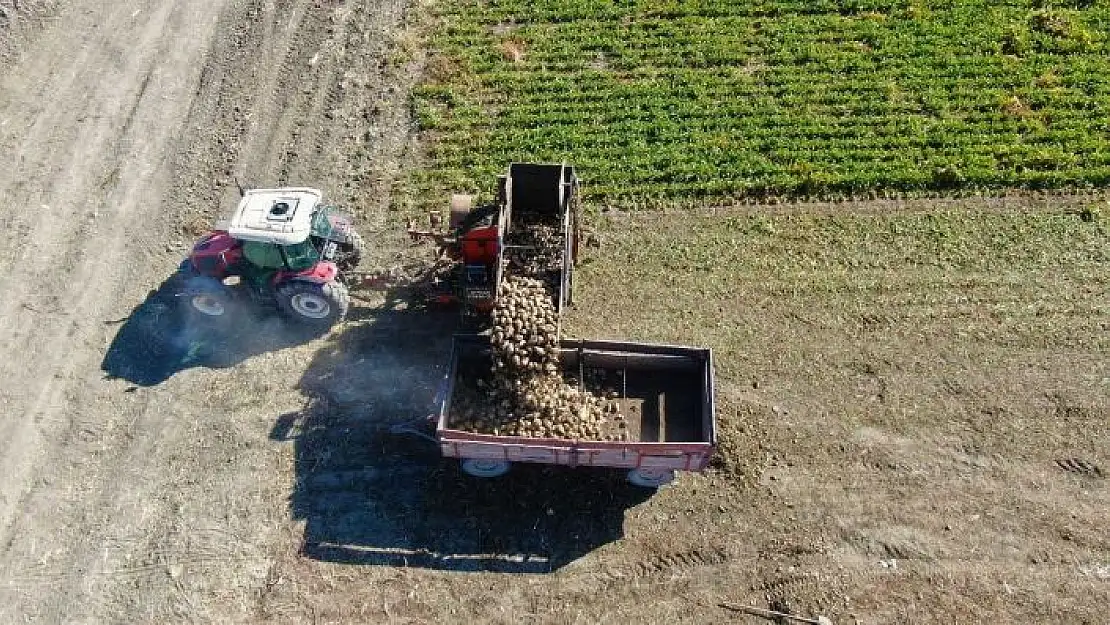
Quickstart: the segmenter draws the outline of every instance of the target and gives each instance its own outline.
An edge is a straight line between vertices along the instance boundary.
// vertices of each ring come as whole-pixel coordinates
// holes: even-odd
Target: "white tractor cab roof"
[[[313,212],[322,199],[322,192],[312,188],[281,188],[277,189],[252,189],[245,192],[233,214],[227,222],[227,232],[236,239],[283,245],[294,245],[304,242],[311,233]]]

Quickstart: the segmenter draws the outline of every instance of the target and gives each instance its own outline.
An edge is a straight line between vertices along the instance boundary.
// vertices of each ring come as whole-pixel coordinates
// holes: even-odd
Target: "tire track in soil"
[[[266,143],[261,153],[269,155],[263,171],[275,172],[274,184],[281,186],[304,184],[292,170],[298,166],[298,156],[302,154],[316,161],[322,152],[322,146],[315,143],[314,121],[324,112],[336,81],[336,70],[334,56],[327,45],[316,48],[304,44],[305,33],[325,30],[334,23],[333,38],[340,39],[347,21],[318,14],[301,16],[304,22],[283,38],[292,43],[282,56],[283,62],[275,77],[273,92],[279,95],[273,107],[280,112],[279,121],[267,137],[259,137]],[[297,70],[307,68],[308,80]],[[306,150],[302,145],[312,146]]]
[[[113,123],[84,121],[120,115],[119,102],[138,102],[144,93],[132,91],[133,83],[115,78],[118,73],[144,72],[149,59],[132,59],[123,67],[103,63],[110,54],[109,44],[88,44],[73,60],[75,69],[54,73],[54,79],[40,82],[31,97],[47,104],[16,113],[12,126],[29,129],[15,150],[19,166],[0,174],[0,188],[21,211],[11,211],[8,225],[26,236],[9,242],[0,287],[5,295],[0,313],[5,320],[4,343],[20,359],[2,364],[7,383],[3,399],[10,418],[4,421],[2,435],[10,450],[2,455],[2,472],[6,476],[0,510],[0,529],[8,526],[35,459],[20,451],[38,449],[48,433],[65,423],[59,413],[64,401],[65,382],[76,367],[72,344],[87,338],[101,291],[118,277],[117,267],[135,200],[128,201],[128,192],[145,181],[150,172],[142,161],[151,155],[130,136],[114,137]],[[125,31],[138,15],[120,8],[99,20],[85,16],[77,21],[77,26]],[[119,169],[122,160],[130,161],[131,174],[113,190],[104,190],[97,175]],[[57,52],[37,56],[31,74],[50,73],[50,64],[67,63]],[[166,13],[152,14],[140,45],[152,45]],[[23,101],[16,96],[3,102],[5,113]],[[0,137],[0,145],[10,145],[14,135]],[[68,167],[71,163],[84,161],[85,167]],[[5,91],[15,82],[9,77]]]
[[[634,562],[623,567],[608,567],[597,575],[600,583],[622,583],[679,572],[683,572],[702,567],[709,567],[727,564],[736,558],[727,549],[720,547],[706,547],[666,552],[651,552],[642,560]]]
[[[408,90],[394,83],[413,79],[419,58],[408,60],[409,67],[393,67],[387,60],[394,41],[403,34],[397,26],[407,18],[406,3],[388,0],[372,6],[365,3],[339,6],[327,20],[323,14],[307,15],[295,35],[316,31],[329,32],[329,46],[314,47],[294,41],[272,92],[280,95],[272,106],[278,121],[275,131],[267,137],[258,137],[259,153],[270,155],[262,170],[276,173],[276,179],[267,179],[266,184],[304,184],[308,181],[328,191],[329,200],[358,216],[366,228],[380,226],[389,203],[389,190],[399,170],[395,165],[411,136],[406,106],[397,106],[398,95]],[[393,73],[394,81],[382,80],[380,76]]]
[[[380,155],[388,172],[405,144],[407,126],[391,134],[366,128],[375,120],[361,111],[388,99],[381,118],[405,120],[404,91],[376,60],[355,89],[338,89],[334,69],[353,60],[380,58],[405,16],[403,2],[322,8],[318,2],[229,1],[222,9],[210,2],[162,3],[146,12],[87,1],[63,38],[85,40],[87,74],[55,72],[49,62],[29,68],[30,75],[56,75],[48,94],[69,89],[96,95],[100,69],[113,52],[146,45],[159,51],[128,55],[128,78],[108,80],[120,89],[131,86],[142,97],[105,93],[99,109],[86,116],[100,121],[105,142],[123,127],[146,141],[123,136],[118,147],[108,149],[64,125],[69,108],[61,107],[49,121],[39,114],[40,138],[26,138],[24,150],[42,150],[55,138],[77,133],[91,160],[102,153],[121,154],[72,182],[73,191],[98,186],[110,194],[99,206],[99,227],[111,226],[112,238],[91,227],[74,226],[48,248],[60,258],[88,270],[79,278],[81,311],[62,319],[82,342],[61,368],[57,359],[40,364],[52,402],[50,423],[18,458],[41,475],[18,505],[22,511],[0,556],[0,575],[9,582],[0,589],[0,612],[56,622],[77,619],[197,618],[218,620],[249,611],[252,593],[265,584],[275,537],[288,524],[284,498],[290,488],[279,468],[282,450],[265,443],[266,430],[228,420],[226,396],[210,391],[216,377],[240,386],[252,373],[219,372],[177,377],[156,388],[121,396],[119,384],[99,382],[90,363],[111,336],[96,320],[112,317],[138,299],[141,285],[158,283],[177,261],[157,253],[158,224],[179,225],[179,231],[222,212],[235,195],[230,175],[247,170],[273,181],[278,171],[299,172],[327,192],[368,154]],[[46,211],[36,214],[20,212],[14,229],[26,231],[38,243],[70,221],[62,214]],[[152,260],[155,267],[87,279],[130,249]],[[31,179],[56,195],[73,192],[47,181],[61,162],[37,164]],[[240,529],[222,550],[194,528],[213,525]],[[136,25],[126,20],[156,10],[164,23],[146,22],[153,39],[135,39]],[[305,61],[311,50],[341,50],[331,65]],[[304,87],[292,100],[268,96],[284,83]],[[146,211],[141,217],[108,211],[112,201]],[[61,290],[47,294],[49,303],[72,300]],[[23,252],[0,248],[0,258],[23,259]],[[343,20],[353,20],[360,35],[347,37]],[[295,145],[272,159],[273,151],[253,147]],[[156,180],[158,173],[169,179],[165,200]],[[180,127],[183,133],[176,144],[166,139]],[[321,110],[333,106],[340,113],[328,119]],[[107,241],[111,255],[94,256]],[[174,95],[169,95],[162,81],[173,81]],[[195,47],[171,43],[188,39]],[[52,375],[65,383],[51,386]]]
[[[1099,466],[1080,458],[1062,458],[1055,461],[1057,467],[1064,471],[1083,477],[1092,478],[1104,478],[1105,474]]]
[[[139,425],[137,436],[120,434],[121,424],[118,420],[86,421],[80,416],[70,417],[84,420],[62,430],[63,436],[58,447],[63,451],[53,464],[59,468],[51,480],[86,495],[71,504],[76,509],[60,518],[87,524],[95,531],[108,527],[121,495],[114,486],[135,481],[132,467],[141,467],[144,459],[164,432],[166,421],[163,409],[147,400],[141,410],[142,416],[126,426]],[[202,15],[217,8],[208,2],[174,11],[172,2],[161,5],[143,30],[144,36],[133,45],[144,51],[156,49],[129,111],[122,120],[121,147],[105,150],[102,145],[93,145],[105,153],[126,152],[128,142],[140,145],[126,131],[136,125],[136,113],[145,120],[140,130],[145,139],[150,139],[151,117],[158,115],[151,110],[158,103],[142,102],[153,68],[165,69],[171,80],[178,67],[173,65],[173,44],[166,40],[178,35],[186,37],[198,25],[192,19],[203,21]],[[75,604],[86,610],[91,607],[80,599],[89,594],[97,576],[112,577],[114,572],[139,569],[110,563],[108,556],[98,560],[95,554],[102,546],[103,538],[94,531],[93,535],[78,538],[75,544],[45,553],[45,559],[64,559],[67,563],[59,567],[69,573],[54,579],[58,595],[69,599],[46,607],[37,613],[52,621],[62,620]],[[82,226],[67,236],[67,242],[59,247],[71,260],[66,266],[89,267],[93,259],[81,258],[83,246],[98,246],[104,243],[93,240],[104,235]],[[52,505],[51,494],[47,492],[40,505],[33,495],[24,501],[25,517],[37,525],[64,525],[69,523],[47,521],[51,516],[35,509]],[[134,205],[145,194],[124,180],[106,204],[112,206]],[[91,307],[89,301],[104,285],[95,281],[71,278],[72,283],[90,285],[76,299],[76,309],[87,313]],[[102,24],[111,31],[129,32],[122,15],[133,17],[140,12],[121,8]],[[126,229],[119,218],[107,224],[111,231],[119,232],[113,240],[119,241]],[[166,147],[163,141],[142,155],[157,163],[162,157],[153,149]],[[115,169],[132,168],[146,174],[149,161],[141,164],[115,165]],[[76,406],[84,389],[68,389],[59,392],[72,395]],[[44,362],[43,371],[59,368],[56,361]],[[35,230],[51,232],[50,224],[40,226]],[[124,246],[111,244],[107,249],[120,250]],[[180,122],[169,122],[163,127],[174,128]],[[104,129],[104,137],[111,137],[111,127]],[[143,499],[133,490],[132,499]],[[71,514],[80,514],[80,519],[70,519]],[[56,372],[54,378],[70,377]],[[51,443],[44,435],[44,446]],[[97,68],[95,60],[90,60],[92,67]],[[200,36],[201,45],[208,39]],[[159,99],[167,99],[164,92]],[[60,409],[64,404],[57,400]]]
[[[223,582],[232,587],[245,581],[238,575],[227,571],[243,571],[248,580],[265,567],[265,555],[247,541],[202,548],[203,537],[183,519],[184,497],[164,494],[160,491],[197,491],[194,482],[172,474],[172,463],[150,462],[162,456],[165,441],[184,450],[188,467],[205,466],[204,451],[190,449],[196,438],[182,435],[175,421],[192,416],[175,405],[171,410],[160,400],[148,397],[119,410],[132,416],[130,423],[112,422],[95,437],[96,446],[64,445],[64,449],[82,451],[97,464],[99,475],[75,475],[62,482],[77,485],[88,494],[81,503],[86,509],[81,520],[94,531],[66,556],[63,566],[71,572],[53,580],[68,600],[51,602],[46,613],[48,621],[63,621],[77,614],[112,614],[114,618],[134,619],[141,614],[162,614],[163,618],[187,613],[205,620],[219,617],[207,607],[204,597]],[[180,579],[186,570],[206,580],[187,589]],[[199,394],[186,388],[173,403],[189,402],[188,396]],[[243,21],[233,12],[223,14],[223,23]],[[99,404],[119,403],[106,395]],[[166,546],[181,546],[177,557]],[[136,513],[141,517],[139,524],[132,521]],[[126,488],[116,489],[115,484],[126,484]]]
[[[242,175],[240,163],[243,151],[242,141],[247,134],[257,93],[243,86],[255,83],[244,79],[256,72],[255,67],[263,64],[261,56],[262,46],[253,45],[263,37],[266,0],[246,0],[223,16],[217,29],[223,35],[216,40],[202,69],[188,118],[187,131],[194,140],[187,142],[174,161],[175,171],[170,198],[182,198],[174,208],[180,211],[178,221],[187,235],[194,235],[207,230],[211,222],[223,213],[227,202],[234,199],[234,178]],[[244,185],[253,181],[243,178]]]
[[[31,169],[21,176],[23,188],[57,199],[37,213],[26,244],[31,254],[19,253],[12,284],[3,284],[11,305],[27,302],[18,285],[46,267],[54,268],[45,293],[66,305],[46,320],[22,314],[6,330],[15,340],[24,339],[29,353],[43,357],[17,363],[18,373],[6,366],[6,378],[30,380],[25,419],[19,421],[4,458],[20,463],[19,472],[8,472],[9,484],[24,490],[18,504],[19,515],[5,524],[4,576],[36,570],[50,561],[63,560],[64,577],[54,579],[51,594],[5,587],[2,611],[50,622],[64,621],[68,612],[91,609],[80,604],[88,585],[83,577],[97,568],[81,553],[96,550],[96,518],[120,485],[114,479],[102,484],[104,457],[115,440],[130,440],[118,433],[121,424],[111,408],[100,413],[89,394],[104,331],[98,321],[121,308],[113,294],[135,290],[128,281],[143,271],[142,262],[126,268],[130,240],[152,235],[162,222],[147,196],[157,192],[166,149],[183,117],[183,109],[162,104],[179,98],[188,87],[188,70],[207,41],[213,3],[164,3],[136,9],[127,5],[86,3],[71,9],[77,18],[43,36],[44,49],[30,69],[32,77],[44,74],[55,77],[42,82],[45,107],[34,115],[29,139],[21,148]],[[77,44],[83,51],[72,68],[66,50]],[[58,150],[54,137],[69,138],[70,150]],[[66,167],[66,178],[60,182],[50,173]],[[34,484],[18,479],[33,472],[38,476]],[[139,459],[126,453],[115,462]]]

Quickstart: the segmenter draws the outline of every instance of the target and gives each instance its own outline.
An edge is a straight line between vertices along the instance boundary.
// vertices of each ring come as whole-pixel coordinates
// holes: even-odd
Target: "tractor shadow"
[[[139,386],[153,386],[163,382],[179,372],[192,367],[221,368],[232,366],[252,356],[304,343],[319,335],[286,321],[275,313],[256,309],[248,304],[238,302],[228,314],[228,323],[214,323],[190,313],[175,294],[178,290],[175,277],[171,276],[153,291],[124,319],[115,323],[122,323],[102,361],[101,368],[107,379],[122,379]]]
[[[408,309],[402,296],[368,313],[362,323],[349,327],[315,358],[299,386],[308,400],[301,411],[280,416],[271,437],[294,442],[296,481],[290,504],[292,517],[305,521],[302,554],[318,560],[352,564],[430,568],[439,570],[538,573],[552,572],[599,547],[622,537],[625,511],[649,498],[653,491],[630,486],[619,471],[518,464],[503,478],[481,479],[463,474],[455,460],[441,458],[436,444],[415,434],[390,433],[392,429],[409,423],[418,433],[433,434],[422,418],[429,414],[450,353],[451,334],[457,329],[457,314]]]

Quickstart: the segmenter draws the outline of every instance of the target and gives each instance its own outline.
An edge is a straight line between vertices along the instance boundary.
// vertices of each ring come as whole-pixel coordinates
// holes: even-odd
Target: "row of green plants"
[[[1110,3],[1089,2],[933,0],[811,2],[772,0],[738,3],[703,0],[550,0],[464,0],[441,3],[424,80],[413,103],[430,165],[413,179],[421,204],[439,204],[447,191],[479,191],[510,161],[569,161],[590,181],[585,190],[591,204],[618,207],[775,197],[942,193],[1019,188],[1083,188],[1110,182]]]

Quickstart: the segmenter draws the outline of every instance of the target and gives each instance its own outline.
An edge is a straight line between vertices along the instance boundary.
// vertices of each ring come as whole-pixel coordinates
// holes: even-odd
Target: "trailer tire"
[[[627,478],[630,483],[638,487],[651,488],[658,488],[670,483],[674,480],[676,475],[674,470],[666,469],[639,468],[629,471]]]
[[[481,459],[464,459],[461,463],[462,470],[469,475],[481,478],[492,478],[499,477],[507,473],[511,467],[510,462],[503,460]]]

